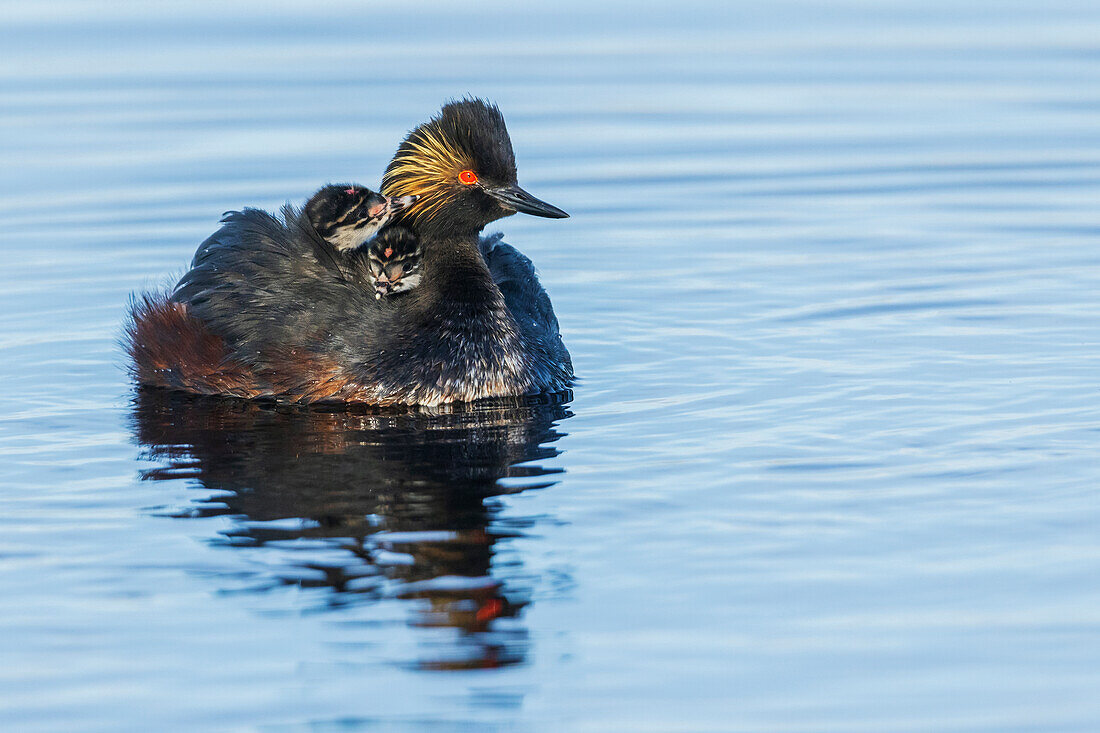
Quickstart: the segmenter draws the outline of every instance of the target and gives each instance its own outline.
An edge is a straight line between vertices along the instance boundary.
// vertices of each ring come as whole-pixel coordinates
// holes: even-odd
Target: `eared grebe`
[[[383,193],[391,198],[417,197],[396,219],[420,238],[419,284],[398,298],[379,298],[300,211],[286,206],[279,218],[253,208],[227,214],[220,229],[199,247],[189,271],[170,294],[146,295],[135,303],[126,339],[136,378],[142,383],[202,393],[303,402],[329,401],[424,405],[566,390],[574,374],[550,302],[528,259],[497,237],[479,239],[479,231],[489,222],[519,212],[560,219],[568,215],[517,187],[514,155],[503,117],[496,107],[476,99],[446,104],[435,118],[415,128],[402,143],[384,175]]]
[[[416,287],[421,280],[420,265],[421,252],[418,238],[408,229],[402,226],[393,226],[383,230],[378,236],[373,238],[365,249],[366,263],[375,292],[376,299],[389,295],[405,292]]]
[[[315,231],[338,250],[346,254],[346,269],[350,273],[360,270],[364,280],[369,280],[377,298],[411,289],[419,283],[419,242],[413,233],[404,227],[395,227],[375,236],[397,212],[414,202],[416,195],[391,199],[354,184],[332,184],[322,188],[309,199],[304,211]]]
[[[415,195],[391,199],[355,184],[331,184],[322,188],[311,197],[305,206],[305,213],[315,230],[328,242],[340,251],[348,251],[359,247],[377,233],[399,211],[415,201]]]

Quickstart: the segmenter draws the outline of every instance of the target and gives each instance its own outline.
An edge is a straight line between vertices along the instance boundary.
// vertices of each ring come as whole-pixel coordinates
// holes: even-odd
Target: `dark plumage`
[[[317,232],[306,215],[287,206],[279,218],[253,208],[227,215],[220,229],[200,246],[189,271],[170,294],[138,301],[128,333],[128,345],[139,382],[197,392],[302,401],[334,400],[386,404],[431,404],[562,390],[572,382],[572,367],[550,304],[528,259],[497,239],[482,243],[477,234],[487,223],[518,211],[559,218],[566,214],[517,188],[510,142],[498,109],[476,99],[446,105],[438,117],[412,131],[387,169],[382,191],[389,197],[419,197],[399,218],[420,239],[420,284],[398,298],[377,298],[358,270]]]

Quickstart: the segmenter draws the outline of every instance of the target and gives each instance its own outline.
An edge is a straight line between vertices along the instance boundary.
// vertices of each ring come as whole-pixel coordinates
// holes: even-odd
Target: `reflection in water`
[[[259,580],[259,590],[286,584],[328,587],[332,606],[392,596],[412,600],[414,625],[452,627],[459,631],[459,643],[419,663],[437,669],[489,667],[523,662],[527,649],[526,631],[517,623],[492,625],[498,619],[518,619],[528,600],[515,578],[517,567],[493,568],[494,545],[503,537],[518,535],[495,524],[490,497],[549,486],[546,476],[559,471],[527,463],[558,455],[550,444],[562,436],[553,426],[572,414],[564,407],[569,395],[458,406],[443,413],[304,409],[197,397],[146,389],[137,393],[133,415],[136,438],[162,466],[143,473],[146,480],[193,478],[216,494],[172,516],[231,516],[233,528],[218,537],[220,544],[262,552],[268,569]]]

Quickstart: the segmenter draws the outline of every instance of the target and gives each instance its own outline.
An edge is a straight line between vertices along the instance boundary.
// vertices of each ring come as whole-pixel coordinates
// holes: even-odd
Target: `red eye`
[[[459,181],[465,185],[472,185],[478,182],[478,176],[471,170],[463,170],[459,175]]]

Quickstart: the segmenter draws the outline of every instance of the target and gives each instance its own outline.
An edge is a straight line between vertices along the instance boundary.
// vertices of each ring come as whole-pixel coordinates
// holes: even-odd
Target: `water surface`
[[[1100,12],[1089,3],[947,3],[591,4],[388,7],[194,3],[170,10],[153,3],[0,5],[0,279],[0,728],[23,731],[563,731],[1092,731],[1100,727],[1100,387]],[[451,97],[471,93],[497,100],[509,121],[523,186],[574,215],[563,222],[513,216],[497,226],[539,265],[582,380],[571,400],[512,401],[448,411],[304,411],[133,391],[116,343],[130,292],[170,282],[227,209],[300,202],[327,180],[375,184],[401,136]]]

